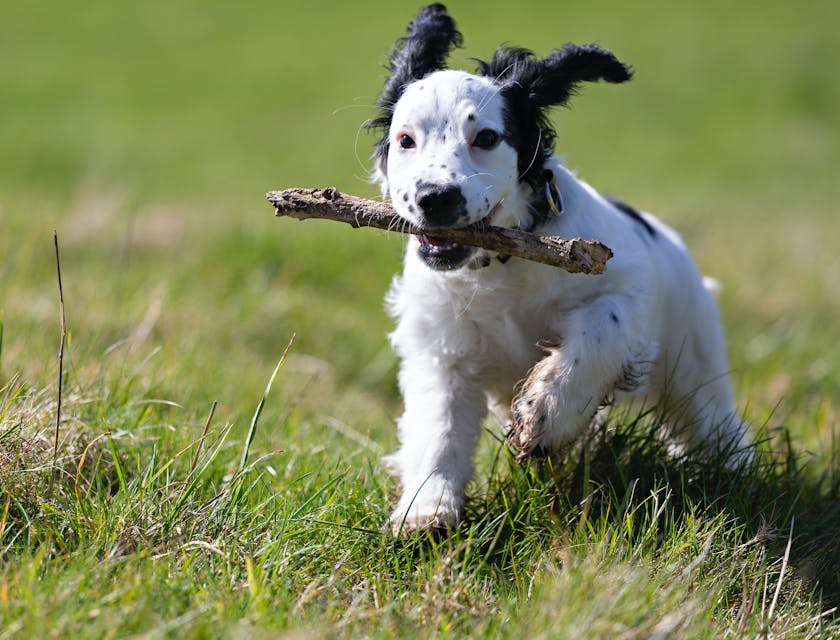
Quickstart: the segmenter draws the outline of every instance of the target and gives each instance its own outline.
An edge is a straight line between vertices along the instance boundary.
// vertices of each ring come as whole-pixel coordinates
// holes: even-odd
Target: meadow
[[[840,638],[840,234],[840,85],[836,82],[838,6],[829,0],[732,2],[448,3],[466,39],[452,65],[470,67],[504,41],[545,53],[567,41],[600,43],[634,66],[636,78],[623,86],[591,86],[553,118],[568,165],[601,190],[658,214],[681,232],[703,271],[722,282],[722,310],[738,404],[762,441],[756,467],[733,473],[718,463],[674,459],[655,436],[657,416],[614,411],[608,425],[558,459],[518,466],[490,422],[483,437],[467,522],[447,537],[394,540],[383,529],[396,489],[379,459],[397,444],[393,424],[401,409],[382,298],[401,261],[405,241],[397,234],[274,218],[264,192],[291,186],[335,186],[351,194],[376,196],[366,177],[374,138],[363,128],[385,76],[384,56],[419,6],[410,3],[168,2],[123,3],[34,0],[0,8],[0,601],[0,637],[237,637]],[[66,339],[60,368],[61,319],[54,233],[59,247]]]

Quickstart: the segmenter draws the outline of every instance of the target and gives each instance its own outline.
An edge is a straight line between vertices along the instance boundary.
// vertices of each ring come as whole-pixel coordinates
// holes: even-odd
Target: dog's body
[[[480,63],[481,75],[442,69],[445,55],[461,38],[441,4],[422,9],[391,56],[391,74],[382,98],[383,114],[375,123],[387,130],[379,144],[376,175],[401,217],[430,232],[410,239],[403,276],[395,280],[387,301],[398,325],[390,338],[401,360],[399,380],[406,408],[399,422],[400,450],[388,459],[404,491],[391,520],[396,530],[454,525],[462,514],[477,439],[488,408],[510,429],[510,439],[524,457],[539,452],[550,452],[579,435],[606,401],[629,395],[661,406],[689,446],[702,445],[713,451],[733,447],[736,463],[748,458],[749,436],[735,409],[717,306],[677,234],[653,217],[607,199],[571,174],[551,151],[554,134],[543,113],[548,106],[565,103],[581,81],[602,79],[618,83],[629,79],[631,71],[601,47],[568,45],[542,61],[521,49],[500,50],[490,63]],[[435,239],[434,228],[467,225],[481,220],[499,226],[524,228],[541,234],[601,240],[615,252],[604,275],[576,274]]]

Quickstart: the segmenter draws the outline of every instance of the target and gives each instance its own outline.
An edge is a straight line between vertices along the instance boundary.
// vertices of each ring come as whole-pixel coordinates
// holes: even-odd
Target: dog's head
[[[383,131],[375,155],[375,177],[401,217],[422,229],[464,226],[481,221],[508,227],[533,227],[548,215],[546,163],[552,154],[555,134],[546,114],[549,107],[566,104],[581,82],[603,80],[616,83],[628,80],[632,72],[610,52],[595,45],[567,45],[540,60],[524,48],[500,48],[489,62],[479,61],[477,74],[445,69],[449,50],[462,44],[462,37],[443,5],[433,4],[421,10],[408,26],[406,36],[398,40],[389,58],[390,76],[379,99],[380,114],[370,125]],[[476,250],[426,235],[419,237],[419,255],[430,268],[448,270],[464,266]]]

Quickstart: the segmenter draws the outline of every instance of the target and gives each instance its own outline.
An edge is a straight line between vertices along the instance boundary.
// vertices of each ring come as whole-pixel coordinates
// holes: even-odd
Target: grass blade
[[[50,476],[49,492],[52,493],[56,472],[58,450],[63,389],[63,365],[66,337],[66,322],[61,273],[59,247],[57,232],[54,229],[54,243],[59,295],[60,317],[60,322],[61,332],[60,337],[59,360],[57,402],[55,419],[54,440],[52,463],[52,468]]]
[[[258,422],[275,378],[286,359],[290,349],[295,339],[295,334],[293,334],[274,370],[268,381],[263,395],[256,409],[250,425],[243,449],[238,469],[238,473],[242,473],[246,466],[250,448],[256,433]]]

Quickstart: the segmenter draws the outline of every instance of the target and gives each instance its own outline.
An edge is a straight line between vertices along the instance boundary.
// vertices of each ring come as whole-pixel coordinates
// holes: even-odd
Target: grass
[[[739,404],[764,439],[758,466],[736,475],[716,463],[674,458],[655,436],[656,418],[613,412],[608,425],[553,461],[518,467],[487,424],[466,524],[447,538],[394,542],[382,530],[396,489],[379,462],[395,445],[393,421],[400,408],[381,298],[399,264],[403,243],[394,235],[275,220],[261,194],[272,188],[334,184],[349,192],[374,195],[364,178],[371,139],[359,132],[384,76],[379,62],[416,7],[363,4],[286,7],[273,3],[147,3],[129,8],[97,1],[74,7],[39,0],[2,9],[0,85],[0,541],[0,637],[168,637],[506,637],[512,634],[564,638],[840,637],[840,454],[838,450],[838,235],[840,95],[830,62],[839,55],[832,2],[765,3],[760,11],[716,1],[692,7],[660,2],[569,8],[534,0],[514,6],[451,6],[468,44],[455,60],[486,56],[500,40],[524,44],[542,53],[567,41],[598,41],[635,65],[636,79],[625,87],[591,87],[555,119],[569,164],[600,188],[660,214],[682,232],[702,269],[723,282],[722,307]],[[51,487],[61,328],[52,230],[58,233],[67,326],[58,455]]]

